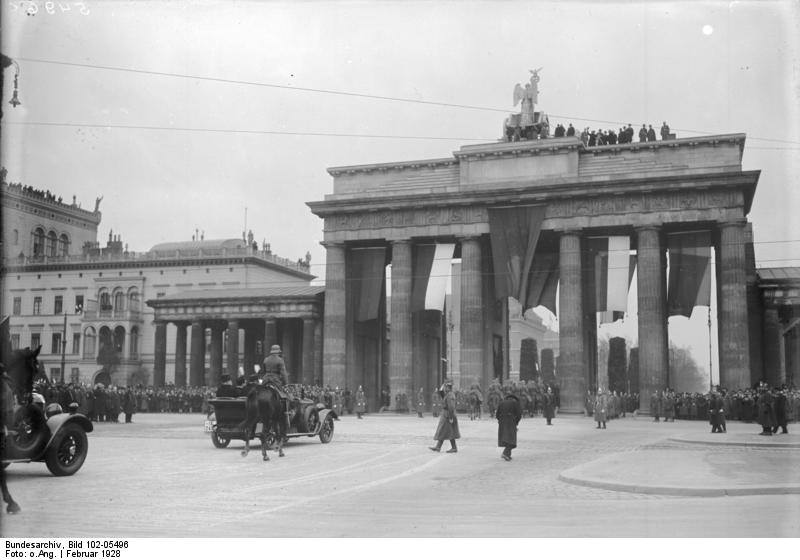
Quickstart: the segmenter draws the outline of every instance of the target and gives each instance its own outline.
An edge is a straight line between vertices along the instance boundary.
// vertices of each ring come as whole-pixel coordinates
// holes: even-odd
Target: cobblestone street
[[[2,533],[8,537],[42,536],[195,537],[547,537],[800,536],[800,494],[705,498],[623,492],[577,485],[558,480],[561,472],[619,452],[665,451],[679,469],[684,450],[704,451],[733,466],[751,454],[775,454],[797,466],[800,449],[761,449],[675,443],[670,437],[701,437],[709,427],[703,422],[654,423],[646,418],[626,418],[609,422],[607,430],[595,430],[590,418],[558,417],[551,428],[540,418],[522,420],[519,431],[520,444],[511,463],[502,461],[496,443],[496,422],[486,419],[472,422],[462,415],[459,454],[435,454],[428,450],[437,421],[428,414],[423,420],[411,415],[368,415],[362,421],[348,415],[336,423],[333,441],[325,446],[316,438],[291,439],[285,457],[263,462],[257,448],[246,458],[241,457],[242,442],[233,442],[228,449],[215,449],[203,429],[203,415],[138,414],[132,424],[97,424],[89,437],[89,455],[82,469],[73,477],[54,478],[42,464],[9,466],[9,489],[24,510],[17,516],[3,516]],[[729,434],[757,432],[756,425],[730,423]]]

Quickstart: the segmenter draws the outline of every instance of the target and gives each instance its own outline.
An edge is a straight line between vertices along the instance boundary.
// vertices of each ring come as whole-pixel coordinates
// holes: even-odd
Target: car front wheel
[[[217,432],[212,432],[211,436],[212,442],[215,447],[220,449],[228,447],[230,443],[230,438],[223,436],[217,434]]]
[[[332,440],[334,429],[333,417],[328,416],[325,420],[321,428],[319,433],[320,441],[324,444],[328,443]]]
[[[71,476],[80,469],[88,453],[88,440],[85,430],[76,424],[71,423],[64,426],[57,434],[45,453],[45,461],[48,468],[54,476]]]

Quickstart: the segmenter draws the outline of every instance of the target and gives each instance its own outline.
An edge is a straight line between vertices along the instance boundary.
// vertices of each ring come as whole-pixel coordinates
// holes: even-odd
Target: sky
[[[333,190],[329,167],[452,156],[461,146],[498,140],[504,116],[513,111],[513,85],[527,82],[530,69],[540,68],[539,105],[552,121],[594,129],[667,122],[678,137],[730,133],[746,133],[743,168],[762,170],[751,214],[759,266],[800,266],[800,192],[796,187],[800,169],[800,3],[793,1],[706,2],[442,1],[400,2],[265,2],[117,1],[55,2],[2,0],[2,52],[19,63],[19,108],[9,107],[14,68],[5,69],[4,116],[0,154],[10,180],[49,190],[90,210],[102,195],[99,241],[112,230],[134,251],[145,251],[159,242],[189,240],[197,228],[208,239],[239,237],[245,227],[279,255],[295,260],[311,253],[311,273],[324,276],[323,224],[304,203],[321,200]]]

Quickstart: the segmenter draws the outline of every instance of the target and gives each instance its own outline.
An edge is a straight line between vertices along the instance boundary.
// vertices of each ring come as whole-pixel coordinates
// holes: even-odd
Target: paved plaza
[[[756,424],[728,423],[728,434],[709,434],[706,422],[653,423],[652,419],[630,417],[609,422],[607,430],[597,430],[591,419],[577,416],[557,417],[549,428],[542,418],[524,419],[519,426],[519,445],[512,462],[502,461],[496,443],[496,422],[487,418],[474,421],[460,415],[462,437],[457,455],[429,451],[437,420],[428,415],[371,414],[361,420],[349,415],[336,422],[333,441],[325,446],[316,438],[294,439],[286,446],[286,457],[263,462],[257,450],[241,458],[242,442],[233,442],[228,449],[215,449],[203,429],[203,414],[138,414],[132,424],[97,424],[89,437],[89,455],[83,468],[74,477],[54,478],[43,464],[13,465],[8,469],[10,490],[24,511],[16,516],[3,515],[2,536],[97,537],[567,537],[800,537],[800,437],[794,434],[758,438]]]

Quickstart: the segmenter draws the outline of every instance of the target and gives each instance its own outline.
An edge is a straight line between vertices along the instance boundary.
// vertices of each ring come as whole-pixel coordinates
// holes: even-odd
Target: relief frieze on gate
[[[405,227],[481,223],[488,222],[488,213],[485,207],[443,207],[428,209],[409,209],[372,212],[362,212],[342,214],[326,219],[326,231],[343,231]]]
[[[652,212],[711,209],[737,206],[742,204],[740,193],[728,191],[703,191],[695,192],[678,191],[667,193],[647,193],[613,194],[591,197],[558,200],[547,204],[546,218],[562,218]]]

